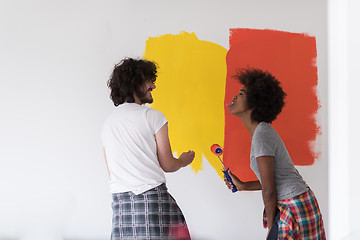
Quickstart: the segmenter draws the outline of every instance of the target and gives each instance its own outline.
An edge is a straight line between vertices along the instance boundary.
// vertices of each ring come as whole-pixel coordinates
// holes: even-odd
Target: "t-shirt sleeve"
[[[257,158],[263,156],[275,156],[276,148],[276,143],[273,138],[272,134],[268,131],[264,130],[265,131],[260,131],[255,134],[254,134],[252,143],[253,153],[255,158]]]
[[[165,123],[167,123],[167,120],[162,112],[158,111],[154,109],[148,108],[150,109],[146,111],[146,115],[147,121],[151,130],[153,131],[154,135],[158,132]]]

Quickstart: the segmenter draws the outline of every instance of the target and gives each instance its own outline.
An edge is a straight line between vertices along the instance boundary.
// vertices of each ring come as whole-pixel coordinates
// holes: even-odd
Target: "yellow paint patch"
[[[222,166],[218,158],[210,152],[210,148],[212,144],[216,143],[223,146],[224,140],[224,126],[225,122],[224,111],[225,84],[226,82],[226,58],[227,50],[221,46],[211,42],[199,40],[194,33],[181,32],[177,35],[168,34],[148,39],[146,43],[144,58],[156,62],[159,66],[158,77],[156,83],[157,88],[153,92],[154,102],[151,107],[164,113],[169,122],[169,134],[172,150],[179,155],[184,151],[195,150],[196,156],[191,166],[195,173],[202,169],[202,154],[207,159],[217,172],[221,178],[223,177]]]

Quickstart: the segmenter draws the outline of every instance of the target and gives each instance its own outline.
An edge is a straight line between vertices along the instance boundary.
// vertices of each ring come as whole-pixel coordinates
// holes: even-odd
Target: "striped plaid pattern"
[[[299,240],[310,240],[314,239],[321,240],[326,239],[324,227],[323,222],[318,203],[310,188],[308,191],[292,199],[278,200],[278,207],[280,211],[280,218],[278,232],[278,239]],[[266,215],[264,217],[264,227],[267,227]]]
[[[163,184],[144,193],[136,195],[132,192],[120,193],[112,193],[113,201],[112,206],[113,212],[111,240],[149,240],[154,239],[158,240],[179,239],[190,239],[190,235],[183,215],[174,198],[168,193],[166,185]]]

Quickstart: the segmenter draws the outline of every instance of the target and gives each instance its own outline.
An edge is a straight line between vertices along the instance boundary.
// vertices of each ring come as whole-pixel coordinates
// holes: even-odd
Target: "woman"
[[[245,69],[240,71],[235,77],[244,86],[240,90],[238,95],[234,96],[232,103],[228,104],[230,113],[240,118],[251,135],[250,166],[259,180],[257,181],[242,182],[234,174],[230,173],[232,180],[238,191],[251,190],[261,190],[265,207],[264,212],[264,227],[269,229],[267,239],[325,239],[325,233],[322,218],[317,201],[313,193],[296,169],[282,140],[270,123],[275,120],[282,110],[284,103],[285,93],[282,89],[278,80],[269,73],[258,69]],[[225,179],[224,179],[229,189],[232,189],[232,185]]]

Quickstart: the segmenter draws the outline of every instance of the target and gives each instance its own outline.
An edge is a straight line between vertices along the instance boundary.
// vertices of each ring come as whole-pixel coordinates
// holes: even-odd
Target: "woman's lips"
[[[233,102],[229,103],[225,105],[229,107],[231,106],[235,103]]]

